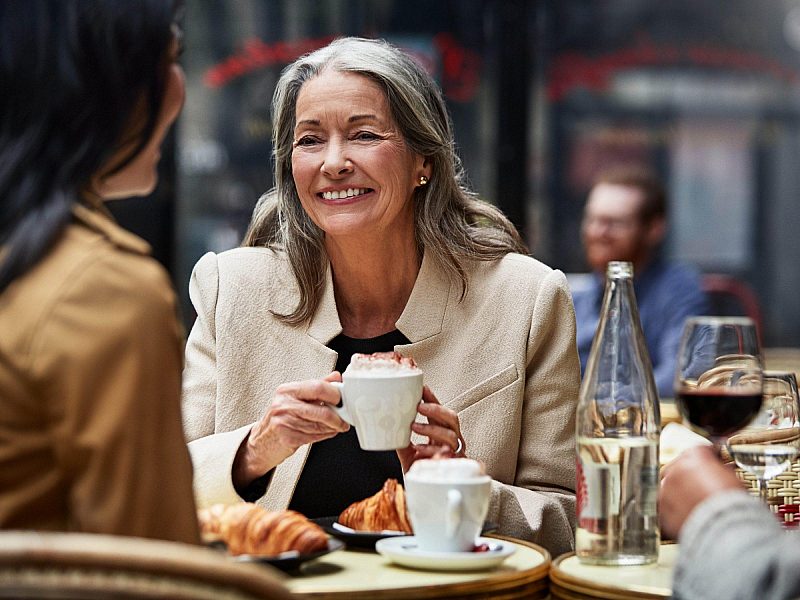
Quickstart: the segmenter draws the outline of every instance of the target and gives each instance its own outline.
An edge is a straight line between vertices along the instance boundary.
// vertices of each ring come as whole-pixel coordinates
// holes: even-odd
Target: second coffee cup
[[[415,420],[418,405],[421,400],[423,383],[423,373],[410,358],[405,358],[396,353],[378,353],[370,355],[355,354],[342,377],[343,381],[332,383],[341,390],[342,406],[333,408],[341,418],[355,427],[360,447],[365,450],[392,450],[406,447],[410,443],[411,425]]]
[[[491,478],[485,474],[479,462],[465,458],[423,459],[415,461],[405,476],[406,500],[410,519],[419,550],[430,552],[472,552],[487,516],[491,490]]]

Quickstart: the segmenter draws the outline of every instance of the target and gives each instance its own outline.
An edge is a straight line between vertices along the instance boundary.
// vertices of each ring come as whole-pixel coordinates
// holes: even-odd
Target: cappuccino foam
[[[417,367],[413,358],[409,357],[404,357],[396,352],[378,352],[371,354],[361,354],[357,353],[352,356],[351,361],[345,372],[352,375],[376,377],[420,374],[422,371]]]
[[[474,459],[464,458],[435,458],[431,459],[421,459],[414,462],[405,476],[418,481],[451,482],[485,479],[486,475],[482,464]]]

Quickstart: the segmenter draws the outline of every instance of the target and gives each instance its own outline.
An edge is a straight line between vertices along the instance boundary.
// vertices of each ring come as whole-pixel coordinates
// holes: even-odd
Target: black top
[[[358,444],[355,428],[351,427],[348,432],[339,434],[334,437],[312,445],[289,507],[310,518],[337,516],[352,503],[373,495],[380,490],[387,478],[394,478],[402,482],[402,470],[395,451],[363,451]],[[349,363],[353,353],[393,352],[395,345],[408,344],[409,340],[401,333],[396,330],[375,338],[355,339],[340,335],[333,339],[327,346],[338,353],[336,370],[343,372]]]

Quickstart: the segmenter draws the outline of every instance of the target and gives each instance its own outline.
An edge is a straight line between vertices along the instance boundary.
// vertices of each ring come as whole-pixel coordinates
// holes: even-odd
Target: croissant
[[[205,540],[219,540],[224,541],[232,555],[246,554],[255,555],[276,555],[286,551],[295,550],[303,554],[315,552],[327,548],[327,535],[320,527],[301,514],[291,510],[277,511],[269,511],[251,503],[239,503],[231,505],[218,504],[198,511],[201,533]]]
[[[376,531],[391,530],[412,533],[412,529],[408,517],[403,487],[394,479],[388,479],[381,490],[373,496],[352,504],[341,513],[338,519],[339,523],[358,531]]]

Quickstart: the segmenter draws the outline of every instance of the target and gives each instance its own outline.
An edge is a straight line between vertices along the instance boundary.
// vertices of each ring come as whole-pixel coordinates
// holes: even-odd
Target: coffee
[[[417,366],[413,358],[403,356],[396,352],[379,352],[371,354],[353,354],[351,361],[344,373],[366,377],[370,376],[375,377],[421,374],[422,372]]]
[[[450,459],[422,459],[414,462],[405,477],[423,481],[452,482],[479,479],[483,480],[487,477],[482,464],[476,460],[465,458],[454,458]]]

